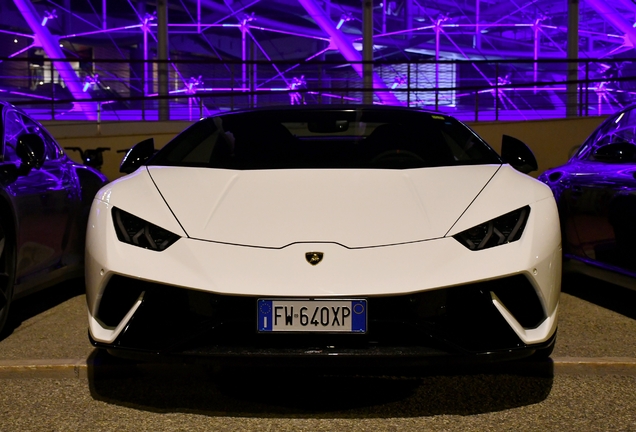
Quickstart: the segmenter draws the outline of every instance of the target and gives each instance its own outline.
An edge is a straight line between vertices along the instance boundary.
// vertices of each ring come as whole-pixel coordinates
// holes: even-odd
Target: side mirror
[[[127,151],[121,162],[119,171],[122,173],[129,174],[135,171],[149,159],[155,153],[154,144],[154,138],[150,138],[140,142]]]
[[[42,138],[36,134],[27,133],[19,136],[16,145],[16,154],[21,161],[22,165],[19,170],[26,174],[33,168],[38,169],[44,164],[45,158],[45,144]]]
[[[630,143],[624,142],[619,143],[611,143],[598,148],[593,153],[594,160],[605,162],[625,163],[626,162],[636,162],[636,146]]]
[[[533,171],[538,170],[538,165],[535,157],[533,153],[527,145],[518,139],[507,135],[503,135],[502,142],[502,150],[501,155],[503,160],[511,165],[512,167],[525,174]]]

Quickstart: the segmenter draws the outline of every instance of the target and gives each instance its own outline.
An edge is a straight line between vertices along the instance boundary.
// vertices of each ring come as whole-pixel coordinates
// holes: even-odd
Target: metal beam
[[[64,59],[65,56],[60,47],[57,38],[52,35],[46,26],[42,26],[42,21],[37,11],[30,0],[14,0],[15,4],[22,15],[35,35],[34,45],[41,46],[50,59]],[[57,60],[53,60],[53,64],[67,87],[74,98],[78,100],[91,100],[90,94],[83,92],[83,86],[78,75],[69,62]],[[74,104],[83,112],[89,120],[94,120],[97,118],[96,111],[91,104],[83,103]]]
[[[608,22],[621,32],[624,33],[631,45],[636,47],[636,28],[634,28],[632,23],[625,18],[623,14],[618,11],[606,0],[587,0],[587,3],[594,9]]]
[[[635,3],[631,0],[619,0],[619,2],[623,4],[623,6],[627,8],[633,12],[636,12],[636,3]]]
[[[169,95],[169,65],[167,61],[169,59],[168,38],[168,17],[167,0],[158,0],[157,5],[157,28],[158,32],[157,51],[157,57],[159,61],[157,65],[158,75],[158,92],[159,96],[158,107],[159,108],[158,117],[160,121],[165,121],[170,119],[169,101],[167,98]]]
[[[366,104],[372,104],[374,99],[372,90],[373,88],[373,0],[363,0],[363,58],[364,62],[363,69],[363,88],[364,86],[363,101]]]
[[[579,26],[579,0],[568,0],[568,33],[567,54],[569,62],[567,69],[567,78],[568,82],[566,86],[566,117],[576,117],[578,114],[578,90],[579,86],[577,82],[579,78],[578,67],[579,48],[579,36],[578,32]]]
[[[346,60],[351,62],[353,68],[360,77],[364,79],[364,70],[360,53],[354,48],[352,43],[334,24],[330,18],[314,0],[298,0],[301,5],[305,8],[309,15],[324,32],[328,34],[332,42],[338,49]],[[383,103],[391,105],[401,105],[400,102],[392,92],[388,91],[388,88],[381,78],[377,73],[372,73],[373,89],[382,90],[376,94]]]

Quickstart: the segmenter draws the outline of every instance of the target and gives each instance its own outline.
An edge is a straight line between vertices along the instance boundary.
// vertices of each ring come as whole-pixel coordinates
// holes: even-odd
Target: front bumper
[[[99,201],[94,202],[87,235],[86,277],[90,335],[96,346],[114,350],[160,354],[178,354],[212,356],[329,356],[424,357],[526,355],[550,345],[556,330],[561,277],[561,254],[560,233],[552,211],[553,202],[545,200],[533,204],[530,218],[521,240],[480,251],[471,251],[451,237],[377,247],[351,248],[332,242],[301,242],[278,248],[253,247],[182,238],[161,253],[120,242],[114,231],[109,204]],[[364,335],[298,335],[258,334],[256,330],[256,302],[258,298],[291,298],[368,299],[368,333]],[[324,251],[324,259],[318,266],[310,266],[304,258],[308,251]]]
[[[106,343],[90,338],[95,346],[117,351],[121,354],[172,355],[223,358],[241,357],[278,358],[291,357],[388,358],[407,360],[429,359],[447,362],[451,358],[462,358],[493,360],[524,357],[553,343],[552,338],[537,344],[524,344],[492,302],[493,293],[505,304],[507,309],[524,328],[536,328],[548,319],[534,289],[525,276],[519,275],[491,281],[407,295],[368,298],[368,330],[366,334],[257,333],[257,297],[221,295],[145,282],[119,276],[112,278],[94,319],[103,325],[120,323],[129,309],[121,305],[122,293],[128,293],[130,301],[140,302],[132,316],[114,341]]]

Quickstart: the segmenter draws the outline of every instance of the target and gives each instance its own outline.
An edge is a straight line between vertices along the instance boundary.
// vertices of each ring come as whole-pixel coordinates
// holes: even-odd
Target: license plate
[[[355,333],[366,333],[367,317],[367,300],[331,300],[325,299],[315,300],[293,299],[258,299],[258,332],[332,332]]]

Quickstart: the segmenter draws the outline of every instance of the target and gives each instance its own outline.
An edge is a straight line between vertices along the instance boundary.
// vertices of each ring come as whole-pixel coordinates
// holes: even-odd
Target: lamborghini
[[[480,360],[491,361],[550,355],[555,343],[561,276],[561,235],[557,208],[551,188],[526,174],[537,169],[536,159],[525,143],[504,135],[501,156],[463,123],[447,115],[419,109],[381,106],[311,106],[275,107],[220,113],[196,122],[157,151],[151,138],[129,149],[119,169],[126,175],[100,189],[92,203],[87,232],[86,271],[89,335],[94,346],[124,357],[182,356],[265,359],[299,358],[396,359],[419,361]]]

